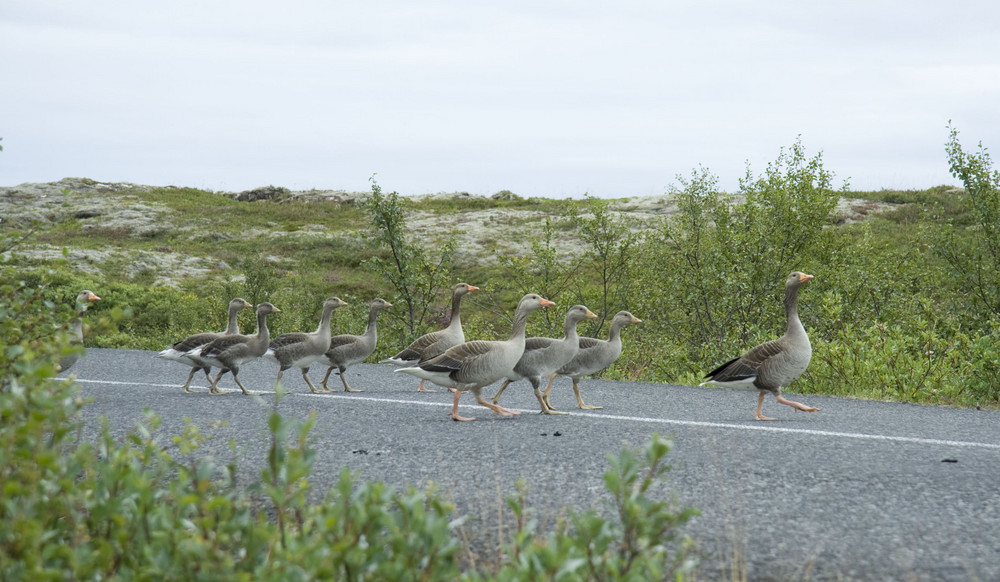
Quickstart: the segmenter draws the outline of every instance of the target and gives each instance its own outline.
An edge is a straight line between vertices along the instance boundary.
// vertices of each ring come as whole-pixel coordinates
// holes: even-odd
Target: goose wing
[[[784,344],[778,340],[771,340],[753,348],[743,355],[720,366],[708,374],[706,378],[719,382],[725,382],[750,379],[757,376],[761,368],[769,360],[780,354],[784,351]]]
[[[271,350],[307,341],[309,337],[309,335],[303,332],[294,332],[283,334],[271,340],[269,346]]]
[[[494,352],[496,348],[495,342],[481,341],[472,341],[452,347],[442,354],[418,365],[425,370],[442,372],[449,371],[456,371],[476,367],[476,364]]]

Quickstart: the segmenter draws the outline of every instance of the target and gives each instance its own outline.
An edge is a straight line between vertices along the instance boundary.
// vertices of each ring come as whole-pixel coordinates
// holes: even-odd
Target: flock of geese
[[[497,404],[508,385],[524,378],[531,384],[542,414],[564,414],[553,409],[550,397],[555,376],[570,376],[579,409],[599,409],[583,402],[579,385],[581,379],[609,367],[622,353],[621,329],[642,321],[627,311],[619,311],[611,320],[608,340],[578,336],[577,327],[580,322],[598,317],[584,305],[573,305],[566,313],[562,338],[526,337],[526,321],[532,312],[553,306],[553,302],[533,293],[523,295],[514,313],[511,336],[504,341],[466,340],[460,318],[461,299],[479,288],[462,282],[453,287],[451,320],[446,328],[421,336],[397,354],[380,362],[398,365],[396,372],[408,374],[420,379],[418,392],[434,392],[425,387],[426,380],[455,393],[450,416],[455,422],[476,420],[458,414],[460,394],[471,391],[479,404],[504,417],[520,414]],[[348,304],[335,296],[325,301],[316,331],[287,333],[270,338],[266,316],[282,311],[267,301],[256,306],[257,330],[252,336],[238,333],[237,312],[252,305],[238,297],[229,302],[227,329],[222,332],[192,334],[156,355],[192,368],[182,389],[189,393],[192,380],[200,369],[209,381],[209,393],[220,394],[219,381],[228,371],[244,394],[252,394],[238,378],[241,365],[262,357],[278,364],[277,383],[290,368],[299,368],[304,380],[314,394],[333,392],[326,384],[336,368],[346,392],[359,392],[348,384],[345,372],[350,365],[366,360],[375,350],[377,338],[376,318],[381,311],[393,305],[380,297],[367,303],[369,310],[367,328],[363,335],[330,335],[333,311]],[[807,369],[811,356],[811,345],[797,313],[798,289],[814,277],[797,271],[790,274],[785,283],[786,331],[780,338],[763,343],[709,373],[702,385],[712,384],[760,391],[754,417],[758,420],[774,420],[761,414],[765,394],[772,393],[778,402],[809,413],[819,410],[784,398],[780,392]],[[329,367],[318,389],[307,372],[314,363]],[[76,297],[81,316],[87,305],[99,298],[88,290]],[[482,396],[482,389],[502,379],[502,385],[490,401]],[[82,327],[75,321],[71,330],[82,340]],[[73,364],[72,360],[59,368],[63,371]],[[214,379],[211,374],[212,367],[220,369]]]

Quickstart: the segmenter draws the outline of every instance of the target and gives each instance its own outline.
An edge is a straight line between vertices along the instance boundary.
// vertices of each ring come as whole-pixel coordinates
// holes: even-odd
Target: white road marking
[[[928,445],[933,445],[1000,450],[1000,444],[965,441],[860,433],[854,433],[783,427],[766,424],[755,424],[727,423],[657,418],[593,413],[572,411],[566,415],[596,419],[705,428],[712,428],[798,434],[813,436],[894,442]],[[444,407],[451,408],[452,402],[434,402],[364,396],[341,393],[322,394],[287,392],[286,396],[329,398],[409,405]],[[77,383],[136,386],[135,382],[88,380],[76,378]],[[179,389],[177,384],[146,384],[141,385],[151,387]],[[460,404],[461,409],[484,408],[477,404]],[[511,410],[523,413],[537,412],[536,410],[510,408]],[[274,391],[264,391],[254,390],[253,394],[274,394]],[[239,390],[230,389],[223,392],[240,394]]]

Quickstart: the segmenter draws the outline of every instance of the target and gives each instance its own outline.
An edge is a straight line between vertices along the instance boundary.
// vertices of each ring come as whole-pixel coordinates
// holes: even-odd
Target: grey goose
[[[74,344],[79,347],[74,347],[72,353],[67,353],[61,356],[58,365],[57,373],[66,371],[77,362],[80,356],[80,348],[83,343],[83,326],[82,317],[92,303],[100,300],[100,298],[90,290],[81,290],[75,298],[76,316],[69,324],[69,331],[72,336]]]
[[[504,391],[511,383],[523,378],[528,380],[540,405],[542,414],[565,414],[551,409],[544,400],[540,387],[542,378],[547,378],[546,390],[550,390],[557,371],[572,360],[579,351],[579,338],[577,330],[578,324],[585,319],[596,319],[597,315],[592,312],[584,305],[575,305],[567,311],[564,323],[564,334],[562,338],[530,337],[526,339],[524,352],[514,369],[513,374],[507,377],[493,398],[491,403],[496,404]]]
[[[263,357],[279,364],[279,369],[276,383],[280,383],[285,370],[294,367],[300,368],[304,380],[313,393],[328,392],[328,390],[318,390],[309,377],[308,372],[310,365],[324,356],[325,352],[329,349],[331,333],[331,317],[334,310],[348,304],[338,297],[332,297],[325,300],[322,309],[320,321],[317,330],[311,333],[299,332],[294,332],[282,334],[271,340],[268,348]]]
[[[612,365],[620,356],[622,352],[621,329],[628,325],[640,323],[643,321],[625,310],[616,313],[611,322],[609,330],[609,338],[605,340],[589,337],[582,337],[579,341],[579,351],[570,362],[557,371],[557,375],[566,376],[572,378],[572,385],[576,398],[578,408],[591,410],[603,408],[599,406],[588,405],[583,402],[579,387],[580,380],[585,376],[596,373]],[[544,395],[545,403],[552,409],[550,397],[552,388],[551,382]]]
[[[411,366],[421,361],[430,359],[444,353],[447,349],[465,342],[465,337],[461,322],[460,311],[462,298],[467,294],[480,288],[463,282],[453,286],[452,295],[452,305],[449,325],[443,329],[422,335],[401,351],[390,358],[381,361],[380,363],[390,363],[402,366]],[[421,378],[417,392],[435,392],[425,387],[425,379]]]
[[[374,352],[377,341],[377,330],[376,326],[377,316],[381,311],[393,305],[380,297],[368,302],[369,312],[366,330],[363,335],[342,334],[330,338],[327,351],[316,361],[329,366],[322,383],[323,389],[327,392],[331,391],[327,386],[327,382],[334,369],[338,370],[345,392],[358,392],[362,391],[349,386],[345,373],[347,368],[352,364],[364,361]]]
[[[413,375],[430,381],[443,387],[454,389],[453,407],[449,416],[456,421],[471,421],[476,419],[459,416],[458,411],[459,399],[463,392],[470,391],[474,393],[479,404],[502,416],[511,416],[518,413],[488,402],[481,395],[482,388],[511,374],[524,351],[526,322],[529,314],[537,309],[555,304],[536,294],[526,294],[519,302],[514,314],[511,336],[507,340],[499,341],[477,340],[463,343],[448,349],[443,354],[410,367],[400,368],[395,371]]]
[[[197,356],[193,355],[194,351],[216,339],[225,335],[239,334],[237,317],[239,310],[253,306],[243,298],[234,298],[229,302],[228,311],[228,324],[226,330],[222,332],[204,332],[191,335],[175,343],[170,347],[159,352],[156,357],[173,361],[190,366],[191,370],[187,379],[182,387],[185,392],[191,392],[190,386],[194,376],[198,370],[203,370],[210,385],[213,383],[210,373],[211,366]]]
[[[223,336],[195,350],[192,355],[201,359],[210,365],[221,369],[209,389],[210,393],[217,394],[221,393],[218,387],[219,381],[226,372],[232,372],[233,378],[244,394],[251,394],[238,378],[239,369],[241,365],[262,356],[268,349],[270,337],[266,321],[267,314],[280,313],[280,309],[268,302],[258,304],[256,311],[257,319],[257,333],[253,335],[246,335],[236,334]]]
[[[806,412],[815,412],[819,409],[786,399],[781,395],[781,390],[805,372],[811,359],[811,345],[805,330],[798,316],[797,303],[799,288],[815,277],[794,270],[786,279],[784,303],[787,321],[785,332],[780,338],[763,343],[751,349],[741,356],[724,364],[707,374],[707,380],[700,385],[710,384],[738,388],[759,390],[758,401],[754,415],[755,419],[763,421],[775,420],[762,415],[762,406],[766,392],[774,394],[778,402]]]

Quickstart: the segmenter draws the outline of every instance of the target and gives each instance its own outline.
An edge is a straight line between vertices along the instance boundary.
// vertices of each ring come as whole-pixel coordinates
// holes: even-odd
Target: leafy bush
[[[674,192],[679,207],[676,215],[665,217],[642,251],[643,263],[649,267],[641,271],[639,288],[658,290],[644,296],[638,309],[658,336],[672,338],[671,343],[686,355],[674,360],[702,370],[730,354],[737,353],[784,326],[783,290],[779,285],[792,270],[803,270],[823,242],[823,231],[840,194],[831,188],[832,175],[823,168],[821,155],[808,159],[799,141],[788,151],[782,150],[777,160],[769,165],[764,175],[755,179],[749,169],[740,184],[740,194],[733,196],[718,191],[717,178],[703,168],[692,173],[690,179],[678,178],[683,188]]]
[[[368,200],[366,207],[370,220],[368,237],[374,246],[386,249],[388,256],[377,255],[366,261],[365,265],[389,283],[404,307],[405,323],[410,334],[417,335],[425,329],[434,299],[450,287],[451,258],[454,251],[454,243],[450,241],[440,246],[440,255],[436,260],[429,259],[423,248],[406,240],[406,224],[398,193],[383,194],[379,185],[372,178],[372,195]]]
[[[961,180],[965,187],[965,200],[974,222],[974,228],[966,239],[950,228],[938,241],[938,247],[958,279],[962,288],[977,302],[982,304],[992,315],[1000,315],[1000,170],[993,169],[991,157],[980,142],[977,152],[971,153],[963,149],[958,139],[958,131],[950,127],[950,138],[947,145],[950,169],[953,175]]]

